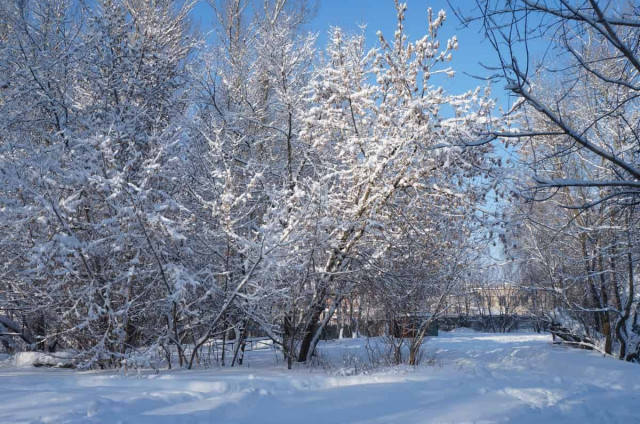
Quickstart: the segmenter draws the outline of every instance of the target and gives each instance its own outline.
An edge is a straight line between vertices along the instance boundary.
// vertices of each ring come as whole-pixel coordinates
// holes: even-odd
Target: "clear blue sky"
[[[406,32],[410,39],[416,39],[421,37],[428,31],[427,16],[427,10],[430,6],[436,14],[442,8],[447,14],[447,21],[438,35],[443,45],[450,36],[457,35],[459,42],[459,50],[454,53],[451,65],[457,72],[457,76],[447,86],[455,82],[456,91],[466,91],[484,82],[462,74],[463,70],[470,74],[486,77],[490,73],[478,63],[493,61],[491,46],[483,38],[480,27],[470,28],[463,28],[445,0],[408,0],[405,27]],[[331,26],[339,26],[345,29],[357,31],[359,24],[363,23],[367,25],[367,39],[373,47],[377,41],[376,33],[379,29],[389,39],[393,37],[397,22],[395,8],[393,0],[321,0],[319,10],[311,25],[313,30],[319,32],[319,44],[323,45],[326,40],[326,30]],[[456,6],[471,14],[473,1],[457,1],[468,6]],[[453,0],[452,4],[457,3]]]
[[[427,8],[431,7],[436,14],[442,8],[447,14],[447,21],[438,36],[443,44],[453,35],[458,36],[459,48],[453,55],[453,59],[450,64],[457,73],[453,79],[443,79],[437,82],[453,94],[461,93],[480,85],[484,87],[487,83],[474,77],[486,78],[493,73],[481,65],[495,66],[497,62],[494,51],[488,41],[484,39],[480,24],[476,22],[465,28],[454,14],[446,0],[405,0],[408,6],[405,25],[406,32],[412,40],[421,37],[427,32]],[[366,24],[366,35],[371,47],[376,46],[377,40],[376,33],[379,29],[388,38],[392,38],[396,27],[395,9],[393,0],[320,0],[318,12],[308,26],[308,30],[318,33],[318,47],[321,48],[326,44],[327,32],[331,26],[339,26],[348,31],[357,32],[359,24]],[[206,1],[201,1],[194,11],[194,17],[205,31],[211,28],[212,12]],[[468,0],[450,0],[450,3],[464,14],[478,14],[474,12],[475,2]],[[493,86],[493,96],[498,99],[501,106],[508,107],[509,99],[502,86],[503,82]]]

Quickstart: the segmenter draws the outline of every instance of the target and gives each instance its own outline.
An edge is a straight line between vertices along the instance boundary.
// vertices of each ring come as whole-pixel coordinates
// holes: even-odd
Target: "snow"
[[[50,354],[39,352],[19,352],[12,357],[11,364],[16,367],[46,366],[53,367],[62,367],[73,364],[72,363],[71,359],[73,355],[71,352],[59,352],[54,354]]]
[[[637,406],[640,399],[640,367],[587,351],[570,349],[551,344],[550,336],[542,334],[497,334],[454,332],[427,341],[427,356],[436,358],[432,365],[381,369],[365,375],[340,376],[340,362],[357,355],[365,359],[364,339],[348,339],[320,344],[321,356],[338,368],[285,370],[268,348],[248,353],[243,367],[190,370],[132,372],[128,375],[114,372],[81,372],[63,369],[23,368],[0,368],[0,422],[5,423],[293,423],[551,423],[638,423]]]

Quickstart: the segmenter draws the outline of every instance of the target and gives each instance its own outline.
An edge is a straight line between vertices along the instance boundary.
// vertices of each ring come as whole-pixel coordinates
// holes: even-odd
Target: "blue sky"
[[[405,28],[407,35],[412,39],[421,38],[427,31],[427,10],[430,6],[436,14],[442,8],[447,14],[447,20],[439,35],[442,44],[446,43],[446,39],[456,34],[459,41],[459,50],[455,52],[451,66],[458,71],[455,79],[457,89],[464,91],[483,83],[479,80],[462,74],[462,70],[474,75],[484,77],[488,76],[490,72],[480,66],[479,62],[489,62],[493,60],[491,47],[481,33],[481,29],[479,25],[474,28],[463,28],[445,0],[405,0],[408,6],[406,15]],[[326,38],[326,30],[331,26],[337,26],[354,31],[358,31],[358,25],[363,23],[367,25],[366,35],[373,47],[377,41],[376,33],[379,29],[388,39],[393,37],[397,22],[395,9],[393,0],[321,0],[319,10],[311,25],[312,29],[320,32],[319,44],[324,45]],[[468,0],[463,2],[466,6],[459,6],[463,11],[471,13],[474,2]]]
[[[427,8],[431,7],[436,14],[442,8],[447,14],[447,20],[439,35],[442,43],[455,34],[459,41],[459,49],[454,54],[451,64],[457,75],[452,79],[443,79],[439,81],[449,92],[456,94],[472,89],[479,85],[483,86],[487,85],[482,79],[491,75],[492,71],[486,69],[481,65],[495,66],[497,62],[494,52],[490,44],[484,37],[480,24],[476,22],[465,28],[454,14],[446,0],[405,0],[408,6],[406,15],[405,30],[411,39],[417,39],[424,35],[427,29]],[[359,31],[359,25],[366,24],[366,35],[371,47],[376,46],[377,40],[376,33],[379,29],[388,38],[392,37],[396,27],[395,9],[393,0],[320,0],[318,12],[308,26],[308,30],[318,33],[318,47],[322,48],[326,44],[327,32],[331,26],[338,26],[348,31],[355,32]],[[194,11],[195,19],[200,22],[202,30],[210,30],[213,17],[211,7],[203,0]],[[475,2],[468,0],[450,0],[451,4],[465,14],[474,14]],[[498,99],[501,106],[508,107],[510,99],[502,87],[503,83],[497,83],[492,88],[494,97]]]

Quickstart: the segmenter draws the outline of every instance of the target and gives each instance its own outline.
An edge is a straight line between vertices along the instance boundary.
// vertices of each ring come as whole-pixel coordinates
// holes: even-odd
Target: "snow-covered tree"
[[[348,37],[339,29],[332,30],[324,64],[319,67],[312,84],[311,104],[302,138],[307,143],[308,155],[315,162],[313,172],[299,184],[301,205],[316,204],[314,215],[305,207],[294,208],[291,219],[306,223],[299,228],[312,228],[316,235],[309,283],[310,297],[301,320],[303,333],[298,360],[309,360],[324,327],[361,273],[359,262],[386,255],[400,244],[394,237],[409,238],[412,232],[394,233],[395,219],[407,220],[406,226],[417,225],[423,238],[434,232],[446,246],[445,225],[455,225],[463,229],[465,219],[473,219],[476,196],[482,196],[483,189],[477,178],[480,169],[488,163],[490,147],[486,135],[493,103],[488,97],[488,91],[476,90],[460,95],[450,95],[434,84],[440,74],[452,76],[454,71],[446,65],[458,44],[454,37],[441,46],[437,33],[446,18],[442,10],[435,17],[430,9],[426,36],[414,42],[409,42],[403,30],[406,5],[397,3],[398,21],[397,30],[391,42],[379,34],[380,47],[367,51],[363,36]],[[451,108],[450,118],[443,111]]]
[[[188,20],[194,3],[165,0],[102,0],[94,3],[51,0],[2,3],[7,18],[0,28],[1,69],[0,92],[0,202],[2,210],[0,249],[4,256],[0,324],[14,333],[23,321],[22,339],[31,349],[72,349],[83,366],[118,366],[162,352],[166,365],[192,366],[203,362],[206,347],[223,345],[218,361],[225,366],[240,363],[245,339],[256,333],[272,338],[289,364],[309,361],[327,324],[355,295],[397,309],[394,314],[444,313],[444,300],[483,248],[477,210],[492,188],[485,175],[496,165],[488,129],[494,122],[488,88],[452,96],[437,83],[455,74],[448,64],[459,42],[454,37],[441,44],[437,34],[447,17],[429,10],[424,37],[410,42],[404,32],[405,4],[397,3],[397,31],[390,40],[379,34],[377,48],[368,49],[364,35],[348,35],[336,27],[330,31],[328,45],[320,54],[313,36],[302,29],[312,10],[305,1],[273,0],[257,6],[242,0],[213,1],[216,39],[210,46],[199,41]],[[409,361],[416,364],[428,324],[424,321],[412,342]],[[225,346],[233,339],[231,359]]]
[[[538,280],[557,298],[559,310],[552,318],[570,342],[590,346],[611,355],[616,350],[621,359],[638,361],[637,296],[637,213],[639,168],[638,149],[640,115],[638,99],[640,61],[637,48],[638,32],[638,6],[635,2],[563,1],[535,2],[524,0],[514,2],[507,8],[498,2],[486,1],[480,7],[487,34],[496,51],[507,87],[518,99],[515,109],[519,115],[517,130],[503,136],[522,140],[519,156],[523,159],[524,181],[517,208],[529,218],[516,232],[524,259],[531,259],[523,269],[528,277]],[[555,55],[555,60],[528,55],[532,43],[549,46],[546,51]],[[529,202],[545,202],[541,206]]]
[[[180,122],[186,109],[187,59],[193,46],[187,25],[188,4],[176,12],[171,2],[130,2],[105,0],[92,9],[70,2],[19,2],[14,10],[16,30],[5,46],[16,60],[9,72],[11,83],[2,103],[6,138],[3,142],[2,169],[5,213],[9,216],[3,241],[22,244],[15,252],[14,274],[10,280],[22,294],[18,305],[45,315],[41,336],[47,344],[57,340],[64,348],[80,350],[89,364],[113,361],[137,346],[179,344],[179,303],[189,281],[180,262],[181,220],[185,211],[173,198],[181,180],[177,176],[182,131]]]

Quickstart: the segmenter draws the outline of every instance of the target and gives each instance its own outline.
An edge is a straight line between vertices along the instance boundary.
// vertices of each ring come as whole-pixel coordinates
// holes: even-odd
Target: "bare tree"
[[[640,182],[640,165],[638,153],[640,146],[640,73],[638,5],[633,2],[567,1],[514,1],[507,4],[488,0],[477,2],[485,32],[497,54],[499,75],[516,99],[512,112],[517,126],[511,133],[495,132],[509,141],[518,138],[523,175],[530,183],[524,182],[518,193],[520,210],[528,220],[519,231],[519,240],[527,266],[522,268],[530,278],[543,281],[546,289],[552,292],[562,307],[555,311],[557,324],[572,342],[585,343],[611,354],[617,344],[620,359],[637,360],[638,338],[635,314],[637,302],[637,250],[635,225]],[[542,57],[533,57],[534,46]],[[543,207],[530,202],[545,202]]]

